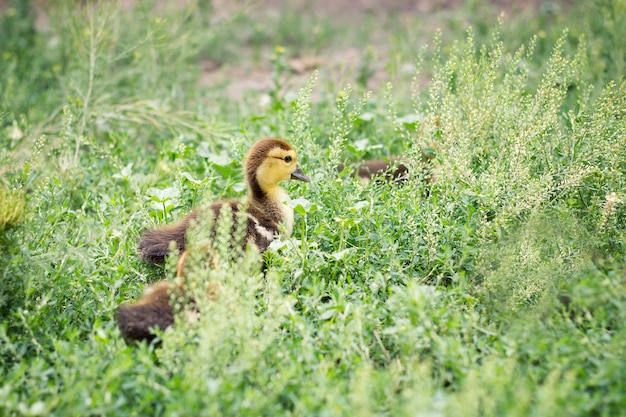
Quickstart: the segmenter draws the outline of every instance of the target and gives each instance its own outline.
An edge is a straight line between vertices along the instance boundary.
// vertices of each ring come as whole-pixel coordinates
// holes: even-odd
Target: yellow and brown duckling
[[[248,217],[245,244],[253,243],[263,253],[281,230],[281,224],[287,234],[290,234],[293,226],[293,210],[282,202],[288,198],[286,191],[280,186],[279,182],[292,179],[308,182],[310,181],[298,165],[296,152],[290,144],[279,138],[265,138],[255,143],[248,153],[245,163],[245,173],[248,186],[248,195],[245,204]],[[192,221],[196,221],[201,210],[212,210],[215,219],[219,218],[220,211],[225,204],[230,206],[233,217],[237,217],[244,201],[225,200],[214,203],[207,207],[196,209],[178,223],[147,231],[142,236],[138,248],[140,257],[147,262],[156,263],[163,263],[165,256],[169,254],[170,243],[174,241],[181,254],[186,246],[186,234]]]
[[[249,190],[246,202],[233,200],[219,201],[203,208],[196,209],[178,223],[145,232],[140,241],[139,252],[141,258],[149,262],[161,263],[169,253],[170,243],[175,242],[180,253],[177,265],[177,282],[160,281],[147,287],[143,295],[137,302],[122,305],[117,314],[119,329],[126,340],[146,340],[150,341],[156,337],[151,329],[157,328],[163,331],[174,323],[174,309],[172,300],[182,300],[191,306],[195,302],[185,290],[184,269],[189,253],[187,249],[187,232],[204,210],[212,211],[215,219],[218,218],[224,205],[228,205],[234,217],[241,214],[241,209],[245,207],[247,220],[246,233],[244,244],[253,244],[261,253],[266,250],[277,234],[283,231],[290,233],[293,226],[293,210],[282,202],[289,197],[285,190],[278,183],[282,181],[292,179],[308,182],[310,180],[299,167],[295,150],[284,139],[268,138],[257,141],[250,150],[245,160],[245,172]],[[214,296],[215,287],[209,283],[207,290],[209,298]],[[215,260],[211,253],[206,252],[207,263]],[[202,252],[203,248],[195,248],[194,255],[198,251]]]

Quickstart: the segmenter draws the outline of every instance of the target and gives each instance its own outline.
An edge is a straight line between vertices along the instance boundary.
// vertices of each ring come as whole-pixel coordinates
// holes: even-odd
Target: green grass
[[[497,10],[481,2],[427,15],[390,14],[382,25],[370,16],[360,24],[339,24],[292,2],[282,14],[259,17],[260,10],[247,6],[221,20],[212,18],[210,2],[172,10],[153,9],[148,1],[126,10],[110,2],[82,7],[62,2],[49,3],[50,28],[35,30],[27,2],[14,2],[0,19],[0,415],[519,415],[616,416],[626,410],[626,161],[626,83],[624,79],[623,0],[569,6],[558,4],[498,20]],[[162,335],[163,346],[127,346],[118,332],[114,316],[120,304],[138,298],[146,284],[171,276],[171,271],[144,265],[135,254],[138,236],[146,228],[173,221],[198,204],[245,193],[240,161],[252,142],[263,136],[281,136],[295,145],[311,184],[287,184],[297,214],[293,236],[265,254],[266,270],[261,274],[257,256],[224,257],[221,274],[197,268],[194,279],[217,278],[225,290],[220,298],[199,303],[203,319],[196,325],[182,323]],[[433,153],[435,182],[427,185],[420,169],[404,184],[361,183],[333,170],[337,163],[402,153],[416,168],[423,148]],[[240,101],[224,96],[222,87],[198,87],[199,62],[207,58],[231,65],[269,65],[276,75],[269,91],[249,92]],[[293,97],[285,86],[293,80],[285,60],[303,53],[323,54],[349,44],[361,52],[352,74],[322,69]],[[383,82],[369,84],[374,70],[386,67]]]

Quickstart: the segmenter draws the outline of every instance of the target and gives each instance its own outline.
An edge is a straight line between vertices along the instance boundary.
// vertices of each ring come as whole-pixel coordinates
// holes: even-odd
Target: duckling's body
[[[221,201],[193,211],[186,217],[177,223],[144,232],[139,244],[139,255],[143,260],[153,263],[162,263],[169,253],[171,241],[175,243],[180,252],[184,251],[186,244],[186,234],[192,221],[197,221],[200,214],[205,210],[213,211],[213,218],[217,219],[224,205],[229,205],[235,220],[244,207],[248,217],[245,244],[254,244],[260,252],[264,252],[283,227],[287,234],[291,233],[293,225],[293,210],[282,202],[288,198],[287,192],[277,183],[290,178],[308,182],[309,180],[297,164],[297,156],[295,151],[284,139],[268,138],[259,141],[253,145],[246,158],[245,169],[249,192],[246,201]]]
[[[199,216],[210,214],[213,219],[218,219],[224,206],[228,206],[233,217],[233,224],[235,224],[245,205],[245,201],[221,201],[194,210],[179,222],[171,225],[167,225],[157,229],[147,231],[142,235],[139,246],[139,254],[142,259],[151,263],[163,263],[165,258],[170,252],[170,243],[174,242],[180,253],[183,253],[187,245],[187,233],[192,223],[200,221]],[[258,207],[250,203],[244,215],[248,216],[244,244],[254,244],[260,252],[265,251],[280,229],[276,209],[264,206]],[[208,232],[213,236],[213,230]]]
[[[139,253],[142,259],[155,263],[163,262],[165,256],[169,254],[170,243],[175,242],[180,254],[177,266],[177,283],[162,281],[148,287],[142,297],[135,303],[122,305],[118,311],[117,317],[120,330],[126,340],[151,340],[155,338],[152,329],[157,328],[163,331],[174,323],[174,309],[172,300],[181,301],[188,305],[192,305],[196,302],[187,292],[185,286],[185,267],[189,253],[186,238],[187,232],[192,223],[197,221],[207,210],[212,212],[213,219],[218,219],[225,205],[229,206],[233,216],[233,224],[236,225],[239,216],[244,214],[247,218],[245,244],[254,245],[260,252],[264,252],[279,232],[291,233],[293,225],[293,210],[282,202],[288,197],[286,191],[277,183],[291,178],[303,181],[310,181],[298,166],[295,150],[286,142],[280,139],[262,139],[253,145],[246,159],[245,169],[249,192],[245,201],[230,200],[217,202],[203,208],[196,209],[178,223],[145,232],[139,244]],[[192,249],[193,255],[206,256],[207,262],[216,261],[206,247]],[[215,287],[208,283],[207,288],[207,295],[211,297],[215,296]],[[210,237],[214,234],[214,230],[209,230]]]

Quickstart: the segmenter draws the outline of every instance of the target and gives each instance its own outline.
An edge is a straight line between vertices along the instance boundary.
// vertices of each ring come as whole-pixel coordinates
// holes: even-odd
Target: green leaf
[[[404,126],[408,128],[414,129],[418,126],[422,119],[422,118],[423,117],[416,113],[411,113],[404,116],[397,118],[396,121],[399,124]]]
[[[126,180],[130,180],[129,179],[132,174],[132,171],[133,163],[130,163],[121,169],[120,173],[113,174],[113,178]]]
[[[370,205],[370,202],[365,200],[358,202],[351,207],[348,208],[348,211],[355,213],[361,210],[361,209]]]
[[[341,251],[335,252],[329,255],[332,258],[338,261],[339,261],[345,257],[345,255],[346,255],[353,252],[354,250],[353,248],[349,248]]]
[[[287,206],[292,208],[295,212],[303,216],[308,214],[316,212],[318,208],[316,204],[309,201],[302,197],[295,199],[290,199],[284,202]]]
[[[162,203],[172,199],[180,197],[180,191],[175,187],[167,187],[169,188],[162,189],[152,188],[148,189],[148,194],[149,198],[153,201]]]

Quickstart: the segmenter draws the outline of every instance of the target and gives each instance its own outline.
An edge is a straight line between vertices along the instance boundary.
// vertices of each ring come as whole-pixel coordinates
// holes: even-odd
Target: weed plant
[[[365,90],[367,68],[361,68],[356,85],[335,85],[326,71],[316,72],[294,100],[284,93],[282,76],[275,76],[269,107],[258,106],[258,96],[243,102],[217,101],[196,84],[198,60],[241,48],[231,35],[262,31],[265,39],[283,41],[288,28],[307,19],[291,9],[272,33],[269,25],[250,26],[252,12],[245,8],[225,23],[210,19],[206,3],[163,12],[144,1],[129,9],[113,3],[49,3],[50,28],[36,30],[26,1],[12,3],[0,22],[0,87],[2,123],[0,131],[0,415],[569,415],[620,415],[625,408],[626,285],[626,84],[623,79],[623,39],[618,35],[624,0],[538,11],[537,19],[481,20],[471,13],[488,6],[474,4],[432,17],[443,30],[430,32],[425,22],[403,20],[394,34],[388,81],[372,92]],[[150,282],[173,279],[173,267],[148,267],[135,256],[138,236],[144,229],[176,220],[195,205],[246,193],[240,162],[249,146],[261,136],[283,136],[298,149],[301,166],[313,180],[310,184],[286,184],[296,216],[293,236],[280,238],[262,258],[254,252],[231,249],[231,230],[242,232],[239,222],[218,222],[215,239],[193,234],[189,242],[203,254],[189,264],[185,280],[197,303],[193,308],[182,301],[175,327],[159,333],[161,345],[126,345],[114,318],[120,303],[136,300]],[[375,181],[365,184],[334,168],[338,164],[401,153],[411,170],[406,181],[396,184]],[[324,48],[297,30],[287,48]],[[323,39],[350,36],[330,25],[322,27]],[[284,57],[268,60],[278,75],[285,75]],[[473,25],[460,31],[457,24],[470,15]],[[413,72],[404,78],[398,68],[408,62]],[[424,167],[421,156],[424,151],[435,157]],[[364,46],[363,63],[375,56]],[[550,21],[549,31],[536,26]],[[207,294],[208,282],[218,290]],[[271,52],[289,53],[272,45]]]

